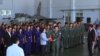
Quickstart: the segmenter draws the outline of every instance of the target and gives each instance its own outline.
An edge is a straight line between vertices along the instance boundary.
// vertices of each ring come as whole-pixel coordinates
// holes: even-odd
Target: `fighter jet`
[[[53,21],[57,19],[55,18],[48,18],[44,16],[41,15],[41,5],[42,5],[40,0],[37,10],[37,12],[32,18],[39,21],[47,21],[45,22],[49,21]]]

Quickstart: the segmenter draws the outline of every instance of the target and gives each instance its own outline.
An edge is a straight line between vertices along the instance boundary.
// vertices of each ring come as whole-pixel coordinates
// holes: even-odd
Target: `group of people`
[[[8,25],[4,23],[1,24],[0,29],[0,50],[2,54],[2,56],[5,56],[7,53],[8,47],[12,45],[13,43],[11,40],[11,38],[14,38],[11,36],[16,36],[18,38],[19,42],[18,46],[19,46],[23,49],[26,56],[29,55],[34,54],[32,53],[36,54],[40,54],[41,56],[45,56],[45,52],[47,51],[48,52],[52,52],[52,56],[58,56],[59,54],[59,50],[61,42],[61,24],[60,22],[56,23],[49,23],[45,24],[47,23],[35,22],[37,23],[30,23],[14,24]]]
[[[89,56],[93,56],[94,54],[95,49],[98,47],[98,51],[100,52],[100,25],[99,24],[97,25],[91,24],[87,25],[89,26],[88,35],[88,39],[87,37],[88,42],[88,46]]]
[[[61,50],[62,52],[64,47],[63,46],[64,43],[63,38],[64,40],[63,36],[64,37],[62,33],[64,32],[62,31],[63,29],[68,27],[72,28],[76,28],[75,29],[80,27],[81,25],[81,23],[80,22],[68,25],[67,22],[64,27],[62,27],[60,22],[54,22],[56,23],[50,22],[47,23],[43,22],[34,22],[36,23],[31,22],[29,23],[13,24],[7,25],[9,24],[2,23],[0,27],[0,52],[2,53],[1,56],[9,56],[10,54],[7,53],[11,53],[11,54],[15,51],[12,52],[12,50],[16,50],[17,52],[17,48],[21,50],[18,52],[22,52],[23,53],[19,53],[24,56],[25,56],[33,54],[38,54],[42,56],[45,56],[45,52],[53,54],[51,55],[54,56],[59,56]],[[89,55],[92,56],[94,52],[94,50],[97,46],[100,52],[100,25],[95,25],[97,26],[90,24],[89,25],[88,36],[87,41],[88,39],[88,45]],[[15,38],[13,37],[18,37],[16,38],[12,40],[12,38]],[[9,51],[11,48],[11,52]]]

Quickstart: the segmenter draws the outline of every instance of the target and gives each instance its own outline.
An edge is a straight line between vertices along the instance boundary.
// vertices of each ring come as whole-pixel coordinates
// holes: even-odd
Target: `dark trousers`
[[[97,46],[100,53],[100,38],[97,42]]]
[[[53,45],[52,41],[50,44],[50,54],[53,50],[52,49],[52,43]]]
[[[41,45],[41,55],[39,56],[45,56],[46,46],[47,45]]]
[[[25,46],[25,53],[26,55],[30,55],[31,53],[31,43],[29,42],[30,43],[26,43]]]
[[[31,51],[34,55],[35,53],[35,43],[33,41],[32,46],[32,51]]]
[[[35,52],[36,54],[40,54],[40,44],[39,43],[35,43]]]
[[[6,56],[6,53],[8,46],[5,47],[4,45],[1,45],[1,49],[0,52],[1,50],[1,55],[0,56]]]
[[[92,41],[88,41],[88,46],[89,56],[93,56],[92,49]]]
[[[0,56],[5,56],[5,48],[3,44],[1,44],[0,47]]]
[[[98,46],[98,41],[96,39],[96,44],[95,44],[94,48],[95,50]]]

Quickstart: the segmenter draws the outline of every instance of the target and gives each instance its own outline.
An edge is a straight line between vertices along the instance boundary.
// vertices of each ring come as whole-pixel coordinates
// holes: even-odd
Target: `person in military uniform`
[[[52,28],[51,30],[49,25],[48,24],[46,29],[47,31],[46,30],[47,38],[51,37],[52,32]],[[46,48],[46,52],[49,53],[53,51],[51,49],[52,45],[51,47],[51,42],[49,40]]]
[[[69,29],[70,29],[67,22],[66,22],[61,32],[62,33],[63,41],[63,48],[68,48],[69,46],[69,40],[68,42],[69,38]]]
[[[56,26],[55,25],[54,30],[52,34],[53,38],[52,49],[52,56],[59,56],[59,51],[60,45],[61,33],[59,30],[59,28],[60,27]]]
[[[63,43],[64,39],[64,35],[62,34],[61,33],[60,44],[60,49],[61,53],[63,53],[64,45],[64,41]],[[63,33],[64,27],[61,26],[61,22],[58,22],[57,25],[59,28],[59,32]]]

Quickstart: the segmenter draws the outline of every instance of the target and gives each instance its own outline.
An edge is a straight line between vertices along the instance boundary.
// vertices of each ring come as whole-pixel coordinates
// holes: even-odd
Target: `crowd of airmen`
[[[66,28],[65,26],[63,30],[62,28],[62,35],[64,39],[63,41],[65,42],[62,44],[64,44],[64,48],[66,48],[73,47],[77,45],[85,43],[84,42],[84,36],[85,28],[84,24],[83,24],[80,22],[72,24],[71,23],[68,27],[68,24]]]
[[[62,27],[60,22],[54,22],[56,23],[51,22],[45,23],[39,22],[33,23],[32,22],[28,23],[14,24],[8,25],[4,23],[1,24],[0,29],[0,51],[2,54],[2,56],[5,56],[6,48],[11,45],[11,41],[10,40],[11,36],[16,35],[19,39],[20,44],[18,45],[22,48],[23,48],[24,51],[26,55],[29,55],[34,53],[35,54],[40,54],[40,48],[41,50],[40,43],[40,39],[41,29],[46,28],[47,37],[50,38],[50,37],[54,40],[52,41],[48,41],[47,48],[46,47],[46,52],[48,52],[52,53],[52,56],[58,56],[60,52],[58,51],[63,51],[65,47],[66,48],[72,47],[79,44],[82,44],[83,42],[84,28],[83,30],[84,26],[81,22],[80,24],[80,22],[72,24],[65,23],[65,26]],[[7,31],[10,36],[10,39],[7,35]],[[1,56],[1,53],[0,55]]]

